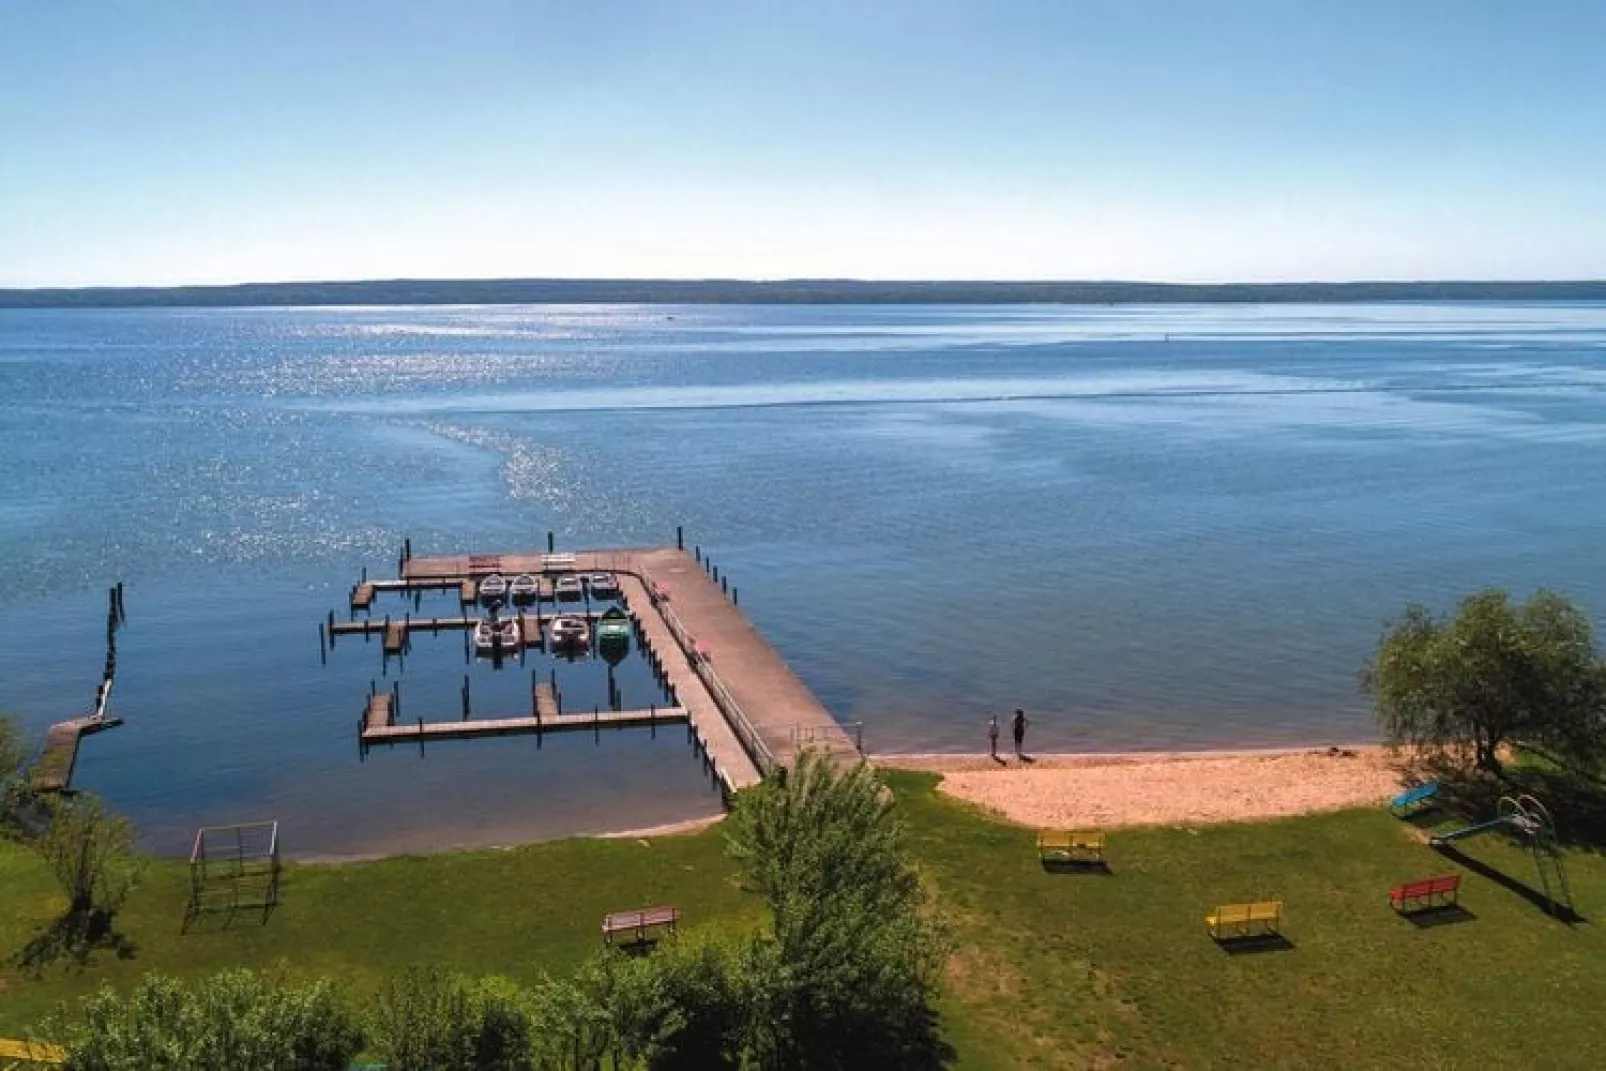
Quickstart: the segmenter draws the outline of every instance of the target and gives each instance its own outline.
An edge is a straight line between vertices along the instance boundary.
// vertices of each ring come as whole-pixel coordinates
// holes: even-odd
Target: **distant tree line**
[[[1429,301],[1606,301],[1606,281],[1467,281],[1181,284],[1143,282],[782,280],[522,279],[442,280],[417,279],[176,286],[0,289],[0,308],[187,306],[266,306],[601,303],[656,304],[978,304],[1327,303]]]

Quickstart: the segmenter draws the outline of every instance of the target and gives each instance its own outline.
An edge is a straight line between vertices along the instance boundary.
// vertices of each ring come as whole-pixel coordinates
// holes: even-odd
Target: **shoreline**
[[[1407,754],[1375,744],[1178,752],[1067,753],[995,758],[987,754],[916,754],[872,756],[872,761],[885,767],[942,774],[939,792],[976,806],[995,817],[1029,827],[1066,829],[1147,826],[1192,826],[1262,820],[1376,805],[1399,793]]]
[[[1246,821],[1365,805],[1398,791],[1396,766],[1403,760],[1378,743],[1339,744],[1169,751],[1076,752],[1028,753],[1024,761],[1002,752],[997,760],[986,753],[960,752],[875,753],[864,756],[872,766],[945,775],[938,791],[981,806],[999,818],[1025,825],[1050,826],[1078,818],[1108,826]],[[292,855],[287,860],[306,865],[343,865],[406,857],[481,851],[510,851],[525,845],[569,839],[649,839],[697,834],[725,820],[726,812],[669,823],[484,844],[444,845],[435,849]],[[1273,791],[1312,786],[1310,763],[1279,764],[1295,760],[1358,760],[1377,775],[1358,786],[1326,782],[1326,792],[1306,793],[1298,803],[1284,804],[1279,799],[1244,800],[1240,783],[1248,780]],[[1085,788],[1098,793],[1097,804],[1055,808],[1054,800],[1075,802],[1086,795],[1067,771],[1125,770],[1124,785],[1110,785],[1101,777]],[[1153,817],[1156,811],[1137,801],[1146,787],[1192,803],[1182,805],[1173,816]],[[1396,786],[1379,796],[1377,786],[1390,778]],[[1214,806],[1199,805],[1200,794],[1215,802]]]

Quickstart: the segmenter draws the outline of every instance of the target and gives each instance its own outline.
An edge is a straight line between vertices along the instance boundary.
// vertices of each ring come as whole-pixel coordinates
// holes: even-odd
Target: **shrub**
[[[76,1009],[59,1011],[49,1031],[67,1049],[66,1071],[191,1071],[198,1068],[249,1068],[255,1071],[343,1071],[362,1046],[362,1036],[327,980],[300,986],[271,983],[244,969],[221,973],[191,989],[176,980],[151,973],[126,997],[108,988],[84,1000]]]

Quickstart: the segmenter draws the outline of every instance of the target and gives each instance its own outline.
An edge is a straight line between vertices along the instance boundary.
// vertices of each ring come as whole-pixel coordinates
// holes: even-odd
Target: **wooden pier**
[[[364,743],[417,741],[574,727],[622,727],[671,720],[686,720],[721,782],[731,791],[755,783],[772,768],[791,764],[804,747],[847,761],[857,761],[858,746],[756,630],[708,564],[679,548],[562,553],[520,553],[417,557],[403,553],[397,580],[373,582],[362,608],[370,608],[377,593],[459,588],[465,605],[473,602],[479,580],[495,572],[507,577],[528,573],[541,579],[541,595],[534,612],[517,612],[525,645],[536,646],[552,617],[572,613],[594,620],[601,615],[593,610],[542,609],[541,601],[550,602],[556,577],[564,573],[615,573],[644,650],[676,704],[670,713],[630,711],[562,714],[551,684],[532,687],[532,717],[415,723],[363,724]],[[386,654],[405,650],[411,632],[473,627],[479,619],[466,614],[456,618],[365,619],[330,623],[331,635],[383,633]],[[352,590],[354,603],[363,592],[361,584]]]
[[[69,792],[82,738],[122,724],[122,719],[109,714],[111,696],[116,677],[116,633],[125,620],[122,583],[110,588],[107,624],[107,650],[102,678],[96,689],[93,707],[89,715],[56,723],[48,730],[42,752],[30,771],[31,786],[39,792]]]
[[[687,722],[689,714],[681,707],[665,707],[645,710],[602,711],[533,717],[471,718],[463,720],[401,722],[389,725],[365,727],[362,733],[363,746],[415,743],[427,741],[538,733],[631,728],[650,728]]]
[[[63,792],[69,790],[82,737],[121,725],[123,719],[113,716],[88,716],[56,723],[48,731],[43,752],[32,771],[32,784],[35,790],[45,792]]]

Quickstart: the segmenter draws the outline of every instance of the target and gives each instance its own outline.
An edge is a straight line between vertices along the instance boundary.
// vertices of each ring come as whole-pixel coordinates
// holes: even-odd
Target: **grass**
[[[1459,868],[1426,845],[1424,830],[1379,811],[1355,811],[1248,825],[1115,831],[1110,838],[1111,873],[1048,873],[1039,868],[1031,831],[994,821],[935,792],[935,776],[889,774],[912,832],[916,854],[957,939],[942,1012],[961,1067],[1494,1067],[1499,1066],[1594,1067],[1605,1047],[1606,941],[1593,923],[1566,925],[1545,915],[1520,890],[1535,879],[1527,853],[1495,834],[1464,842],[1463,919],[1422,928],[1389,911],[1385,890],[1403,880]],[[267,923],[179,934],[186,888],[183,865],[156,863],[118,921],[133,958],[102,950],[86,965],[58,962],[36,978],[14,969],[1,976],[0,1033],[18,1033],[57,1001],[108,982],[122,986],[150,968],[190,976],[238,963],[341,977],[360,1000],[385,974],[413,961],[530,979],[542,970],[563,971],[595,950],[603,912],[654,902],[677,903],[691,922],[742,930],[760,919],[760,904],[737,889],[719,830],[651,841],[566,841],[521,849],[289,869],[282,906]],[[60,909],[47,875],[20,849],[0,846],[0,953],[20,947]],[[1289,950],[1232,955],[1205,938],[1202,918],[1212,905],[1254,898],[1286,901]],[[1583,915],[1606,911],[1606,860],[1588,850],[1567,853],[1574,899]]]

